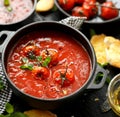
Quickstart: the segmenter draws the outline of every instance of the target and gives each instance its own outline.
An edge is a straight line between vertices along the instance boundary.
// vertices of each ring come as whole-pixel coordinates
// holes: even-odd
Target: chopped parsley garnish
[[[6,6],[6,9],[10,12],[13,10],[11,6],[10,5],[10,1],[8,0],[4,0],[4,6]]]
[[[51,58],[52,57],[48,56],[44,59],[43,60],[42,56],[36,56],[34,60],[36,61],[32,63],[34,64],[32,64],[30,63],[28,58],[22,58],[21,60],[23,64],[23,65],[20,66],[21,69],[26,70],[33,70],[33,69],[35,62],[36,62],[38,66],[47,67],[49,64],[51,60]]]
[[[51,58],[52,57],[48,56],[44,59],[46,60],[42,60],[42,65],[43,67],[47,67],[51,60]]]
[[[24,70],[26,69],[27,70],[32,70],[33,68],[33,64],[30,64],[28,59],[27,58],[23,58],[21,59],[23,63],[24,64],[19,67]]]

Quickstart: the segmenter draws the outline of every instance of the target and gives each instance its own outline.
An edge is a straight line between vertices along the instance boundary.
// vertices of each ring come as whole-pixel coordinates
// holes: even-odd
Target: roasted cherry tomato
[[[58,0],[59,5],[65,10],[67,11],[71,10],[74,6],[75,5],[75,1],[73,0]]]
[[[30,43],[24,47],[23,50],[23,54],[27,57],[32,59],[39,55],[40,54],[39,50],[40,51],[38,47],[34,44],[32,43]]]
[[[77,6],[73,8],[72,11],[72,16],[76,16],[87,17],[88,20],[90,16],[87,10],[86,11],[83,7],[79,6]]]
[[[62,86],[60,87],[64,87],[68,86],[74,82],[74,80],[75,80],[73,71],[70,69],[61,69],[57,71],[56,71],[53,76],[55,80],[55,82],[59,84],[60,85]]]
[[[105,2],[101,5],[103,5],[101,8],[101,17],[106,20],[112,19],[118,16],[119,12],[120,11],[114,8],[107,8],[110,7],[115,7],[115,6],[112,1],[108,1],[106,2]],[[105,6],[107,7],[104,7]]]
[[[42,58],[45,59],[47,59],[45,58],[49,56],[51,60],[50,59],[50,64],[48,65],[56,65],[58,62],[58,51],[55,49],[46,49],[42,51],[41,54]]]
[[[32,71],[32,76],[36,79],[41,79],[39,80],[46,79],[48,78],[50,73],[49,72],[48,68],[44,67],[41,67],[35,66]]]
[[[95,4],[95,3],[91,1],[92,2],[84,2],[82,8],[83,6],[84,10],[86,10],[86,13],[87,11],[90,17],[91,18],[95,17],[98,13],[98,8]]]
[[[77,4],[81,4],[79,5],[84,4],[82,3],[86,0],[75,0],[76,5]]]

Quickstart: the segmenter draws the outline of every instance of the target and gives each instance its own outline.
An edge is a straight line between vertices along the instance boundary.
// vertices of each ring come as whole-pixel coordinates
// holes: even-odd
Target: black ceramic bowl
[[[10,23],[0,23],[0,26],[9,26],[18,24],[25,21],[31,17],[35,10],[36,4],[37,4],[37,0],[31,0],[33,5],[31,10],[26,14],[26,16],[20,19]],[[6,18],[8,16],[7,14]],[[28,3],[28,5],[29,5],[29,4]],[[17,9],[17,8],[16,7],[16,9]],[[20,14],[20,13],[19,12],[19,14]],[[3,17],[4,17],[4,16],[3,15]]]
[[[73,101],[82,94],[83,91],[87,89],[98,89],[102,87],[103,86],[106,79],[107,72],[103,69],[97,65],[96,58],[93,48],[86,36],[78,30],[73,28],[73,27],[63,24],[59,22],[55,22],[50,21],[52,22],[36,22],[25,26],[15,32],[3,31],[0,34],[0,36],[4,35],[8,36],[7,37],[4,42],[0,47],[0,53],[2,53],[2,64],[3,70],[5,74],[9,84],[15,94],[26,101],[27,102],[32,106],[36,108],[47,109],[54,109],[64,105],[66,103],[68,104]],[[73,93],[67,96],[61,98],[55,99],[43,99],[32,96],[27,94],[23,92],[18,88],[15,85],[10,79],[7,73],[7,62],[9,55],[9,54],[12,50],[15,45],[16,47],[16,45],[20,38],[29,33],[36,31],[45,30],[43,29],[58,31],[63,32],[75,38],[86,50],[87,51],[91,61],[92,69],[89,76],[88,80],[86,81],[82,87]],[[94,83],[97,73],[102,72],[104,75],[100,83],[96,84]]]
[[[119,21],[120,21],[120,13],[119,13],[118,17],[108,20],[106,20],[102,19],[99,15],[89,20],[84,21],[85,24],[90,25],[95,25],[108,24],[113,23]],[[72,16],[67,12],[59,5],[58,0],[55,0],[55,4],[60,12],[66,17]],[[115,3],[116,8],[120,8],[120,0],[96,0],[100,3],[102,3],[106,1],[113,1],[113,3]]]

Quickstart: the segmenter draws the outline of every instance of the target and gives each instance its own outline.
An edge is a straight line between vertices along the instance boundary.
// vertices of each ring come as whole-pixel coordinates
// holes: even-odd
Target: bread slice
[[[23,113],[25,114],[29,117],[57,117],[57,115],[49,111],[45,111],[34,109],[26,111]]]
[[[96,35],[92,36],[92,37],[90,41],[93,46],[93,48],[94,48],[97,60],[97,62],[101,64],[102,65],[106,64],[108,62],[106,57],[106,53],[105,49],[106,51],[106,46],[104,42],[104,38],[107,36],[104,34],[99,34],[101,35]]]
[[[117,39],[111,36],[107,36],[104,38],[104,42],[106,46],[105,52],[106,50],[106,57],[109,64],[115,67],[120,68],[120,40]]]

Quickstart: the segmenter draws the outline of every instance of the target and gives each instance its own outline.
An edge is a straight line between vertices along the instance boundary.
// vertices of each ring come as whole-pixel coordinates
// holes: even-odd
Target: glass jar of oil
[[[108,95],[108,100],[112,109],[116,114],[120,116],[120,74],[119,74],[115,76],[111,81],[108,87],[108,93],[107,91]]]

